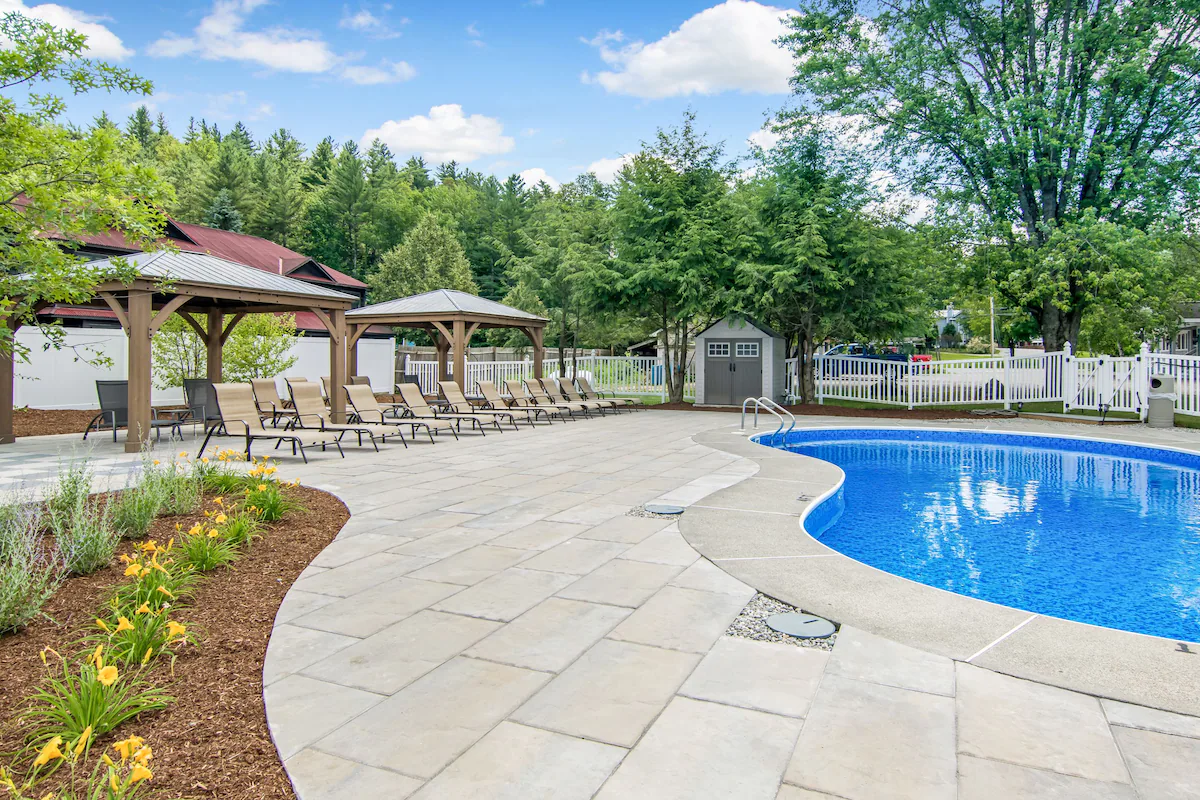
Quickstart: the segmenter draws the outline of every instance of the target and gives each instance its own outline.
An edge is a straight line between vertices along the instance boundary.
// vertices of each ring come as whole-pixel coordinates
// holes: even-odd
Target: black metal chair
[[[128,381],[120,380],[97,380],[96,385],[101,412],[89,422],[83,437],[84,441],[93,429],[98,431],[106,429],[105,422],[113,433],[113,441],[117,442],[117,429],[128,426]],[[161,439],[161,430],[165,428],[170,430],[170,435],[183,439],[179,418],[159,418],[157,410],[152,408],[150,426],[156,433],[156,438]]]
[[[219,425],[221,421],[211,381],[204,379],[184,379],[183,385],[188,411],[184,421],[202,424],[205,432],[215,425]]]

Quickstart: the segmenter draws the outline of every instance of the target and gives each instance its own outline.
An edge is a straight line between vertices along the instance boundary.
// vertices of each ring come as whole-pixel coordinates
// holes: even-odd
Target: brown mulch
[[[159,661],[152,677],[176,700],[165,709],[128,722],[102,739],[104,746],[129,734],[141,735],[153,749],[153,797],[237,800],[294,800],[294,794],[268,732],[263,703],[262,666],[276,611],[294,580],[333,538],[350,517],[343,503],[327,493],[301,487],[291,490],[302,509],[269,526],[232,567],[208,572],[198,581],[195,596],[173,616],[198,633],[199,648],[183,648],[171,675],[169,661]],[[0,752],[10,753],[21,747],[20,734],[12,725],[11,713],[46,674],[38,654],[47,645],[67,654],[73,641],[95,630],[93,620],[112,586],[124,580],[120,563],[93,574],[68,580],[44,607],[48,617],[23,631],[0,638]],[[203,515],[157,519],[149,537],[161,542],[174,535],[177,521],[186,529]]]
[[[900,408],[865,409],[831,405],[809,404],[786,406],[788,411],[797,416],[825,416],[871,418],[889,418],[921,420],[963,419],[972,416],[967,412],[958,410],[929,408],[911,410]],[[687,410],[692,411],[741,413],[740,407],[696,407],[690,403],[666,403],[646,407],[658,410]]]
[[[98,414],[99,410],[57,409],[38,409],[24,407],[14,409],[14,436],[21,437],[73,433],[82,434],[91,420]]]

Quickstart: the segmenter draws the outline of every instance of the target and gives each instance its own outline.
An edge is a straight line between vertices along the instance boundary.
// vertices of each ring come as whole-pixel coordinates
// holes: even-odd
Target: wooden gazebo
[[[346,381],[346,314],[356,299],[349,295],[205,254],[161,251],[152,253],[137,253],[122,257],[139,274],[128,284],[112,282],[99,285],[91,305],[110,307],[128,336],[128,429],[125,452],[138,452],[149,435],[151,415],[151,339],[172,313],[178,312],[207,344],[207,378],[215,383],[222,380],[222,347],[235,326],[249,313],[312,311],[330,334],[331,410],[337,418],[343,418],[346,401],[341,387]],[[13,359],[0,353],[0,443],[13,443]],[[201,325],[192,315],[204,316],[207,324]],[[102,260],[92,266],[104,268]]]
[[[524,332],[533,345],[533,371],[535,377],[541,378],[544,353],[543,337],[547,319],[491,300],[456,290],[442,289],[362,307],[347,312],[349,373],[354,374],[356,370],[358,338],[372,325],[378,324],[427,330],[434,341],[437,354],[437,379],[444,380],[447,352],[453,353],[452,377],[464,392],[469,390],[466,380],[466,355],[472,335],[481,328],[516,328]]]

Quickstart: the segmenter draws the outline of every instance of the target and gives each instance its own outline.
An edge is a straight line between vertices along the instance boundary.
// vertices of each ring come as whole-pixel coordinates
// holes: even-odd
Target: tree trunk
[[[665,374],[664,379],[667,383],[669,401],[673,403],[683,403],[686,351],[687,344],[685,335],[686,325],[675,323],[675,343],[670,342],[669,328],[664,329],[666,361],[664,365]]]
[[[799,379],[799,386],[802,403],[815,403],[817,396],[816,387],[815,356],[816,344],[812,337],[800,334],[797,349],[797,367]]]
[[[1057,352],[1062,350],[1064,345],[1069,342],[1073,348],[1077,345],[1083,311],[1077,304],[1073,304],[1070,311],[1064,311],[1054,305],[1052,301],[1046,300],[1039,311],[1039,325],[1043,339],[1045,352]]]

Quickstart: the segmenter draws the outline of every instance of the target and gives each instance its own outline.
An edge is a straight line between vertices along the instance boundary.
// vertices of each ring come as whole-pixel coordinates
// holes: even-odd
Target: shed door
[[[733,343],[732,374],[732,391],[734,399],[741,401],[748,397],[758,397],[763,394],[762,381],[762,364],[761,343],[758,339],[749,341],[738,341]]]
[[[729,341],[710,341],[706,344],[705,363],[705,404],[728,405],[733,404],[733,378],[731,354],[732,346]]]

